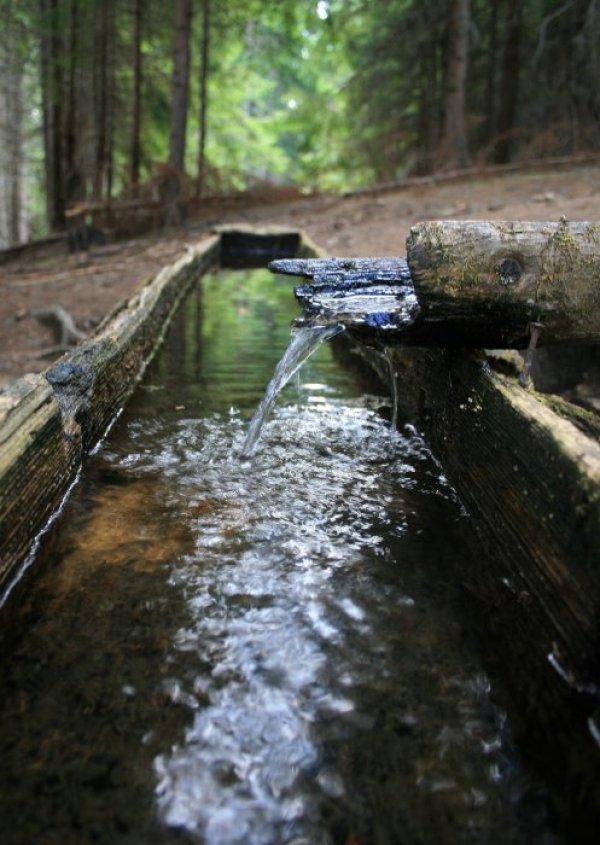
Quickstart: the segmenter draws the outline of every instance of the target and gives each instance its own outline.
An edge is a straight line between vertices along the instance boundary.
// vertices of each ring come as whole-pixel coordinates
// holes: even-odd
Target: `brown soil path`
[[[288,204],[228,207],[217,211],[213,208],[194,219],[186,232],[160,237],[154,236],[98,248],[86,258],[66,255],[61,245],[35,255],[27,253],[0,268],[0,388],[27,372],[42,372],[53,358],[39,355],[54,343],[51,331],[30,316],[31,311],[59,305],[69,310],[82,330],[88,331],[120,301],[131,294],[141,282],[157,273],[166,264],[171,263],[186,246],[205,236],[216,223],[235,222],[281,224],[304,230],[331,255],[403,255],[409,227],[420,220],[441,218],[456,219],[558,220],[563,215],[570,220],[600,220],[600,163],[551,170],[522,172],[406,187],[377,194],[349,197],[309,197]]]

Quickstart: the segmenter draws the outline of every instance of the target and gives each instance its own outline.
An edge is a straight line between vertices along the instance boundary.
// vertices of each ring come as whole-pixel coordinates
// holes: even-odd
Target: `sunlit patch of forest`
[[[196,200],[239,190],[344,190],[436,171],[595,152],[600,146],[600,0],[218,0],[0,0],[0,247],[64,229],[70,209],[83,203],[144,202],[175,189]]]

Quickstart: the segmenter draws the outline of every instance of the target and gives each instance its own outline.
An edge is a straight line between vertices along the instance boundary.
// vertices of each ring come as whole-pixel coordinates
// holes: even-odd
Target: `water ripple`
[[[155,756],[157,808],[165,825],[184,829],[206,843],[273,843],[306,836],[310,842],[329,841],[318,821],[323,802],[352,800],[346,763],[324,751],[351,734],[360,748],[377,727],[377,719],[365,709],[365,688],[385,699],[397,696],[397,658],[408,646],[426,653],[431,646],[419,628],[418,613],[426,598],[412,596],[412,578],[404,584],[396,547],[409,537],[408,528],[425,501],[445,503],[445,520],[460,517],[454,495],[417,431],[409,427],[392,434],[368,399],[340,400],[328,389],[319,403],[280,407],[266,427],[256,455],[250,460],[239,458],[245,434],[243,417],[235,412],[180,420],[174,433],[170,423],[163,432],[156,428],[153,452],[136,451],[137,470],[167,477],[170,504],[181,512],[190,512],[196,551],[173,562],[169,582],[185,594],[192,622],[173,637],[171,670],[179,672],[166,686],[172,703],[187,707],[194,718],[179,743]],[[478,704],[459,710],[466,691],[454,691],[458,717],[443,716],[443,730],[431,730],[431,744],[438,761],[415,771],[414,788],[452,806],[463,793],[465,806],[484,806],[488,797],[447,767],[457,756],[498,756],[497,730],[472,715]],[[405,670],[412,685],[429,686],[445,669],[405,654]],[[421,718],[410,714],[423,706],[398,709],[409,734]],[[132,453],[123,459],[123,466],[132,467]],[[132,439],[140,434],[132,424]]]

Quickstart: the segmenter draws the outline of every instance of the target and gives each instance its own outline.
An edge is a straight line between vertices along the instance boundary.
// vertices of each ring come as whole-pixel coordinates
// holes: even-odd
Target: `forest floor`
[[[332,256],[403,256],[408,229],[418,221],[429,219],[478,219],[558,221],[563,214],[569,221],[600,220],[600,162],[546,170],[531,170],[412,185],[346,197],[322,195],[302,198],[283,204],[251,204],[240,201],[217,208],[212,206],[192,219],[184,232],[160,233],[96,248],[88,254],[68,255],[63,244],[40,250],[23,252],[20,256],[0,266],[0,388],[27,372],[42,372],[53,358],[43,353],[55,343],[51,331],[31,316],[32,311],[59,305],[68,310],[81,330],[87,333],[120,301],[132,294],[138,285],[175,260],[187,246],[207,237],[214,225],[226,223],[277,224],[303,230]]]

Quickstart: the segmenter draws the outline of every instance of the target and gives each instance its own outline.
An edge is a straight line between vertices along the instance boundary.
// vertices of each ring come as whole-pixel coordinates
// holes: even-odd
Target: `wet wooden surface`
[[[164,270],[101,325],[93,337],[51,366],[45,373],[66,418],[75,420],[80,427],[84,449],[90,449],[97,441],[134,389],[181,300],[203,272],[217,261],[219,238],[211,238]]]
[[[75,476],[81,455],[81,446],[77,431],[73,426],[64,425],[59,406],[47,381],[42,375],[29,375],[16,382],[0,396],[0,600],[20,565],[25,562],[35,536],[61,500]]]
[[[600,684],[599,654],[600,566],[600,447],[593,425],[577,425],[577,417],[556,412],[556,405],[534,392],[523,389],[515,378],[495,373],[484,358],[458,350],[402,349],[392,352],[402,412],[422,430],[486,537],[494,563],[496,598],[525,603],[527,623],[535,622],[540,658],[546,661],[551,654],[582,684]]]
[[[351,325],[363,338],[393,344],[473,348],[524,348],[529,344],[531,322],[542,324],[538,345],[572,342],[600,343],[600,224],[555,222],[428,221],[413,227],[406,242],[407,259],[351,258],[276,261],[272,265],[273,271],[310,279],[310,284],[298,288],[299,301],[309,314],[317,310],[310,302],[322,292],[336,289],[341,293],[369,289],[380,292],[381,286],[389,286],[390,292],[399,288],[398,311],[402,310],[403,288],[412,281],[419,308],[410,327],[400,321],[396,331],[390,319],[385,333],[379,332],[366,319],[364,331],[359,325]]]
[[[580,425],[579,414],[557,413],[547,399],[521,387],[516,378],[493,372],[484,356],[461,350],[403,348],[391,351],[398,387],[401,426],[407,420],[422,432],[466,508],[479,554],[447,572],[448,581],[461,585],[474,617],[469,622],[480,630],[481,647],[493,684],[504,691],[500,703],[509,713],[513,734],[532,765],[538,767],[564,798],[563,812],[571,835],[575,818],[581,830],[596,829],[600,794],[600,562],[600,445],[593,425]],[[381,355],[344,333],[336,343],[348,345],[351,355],[363,357],[386,385],[389,375]]]

